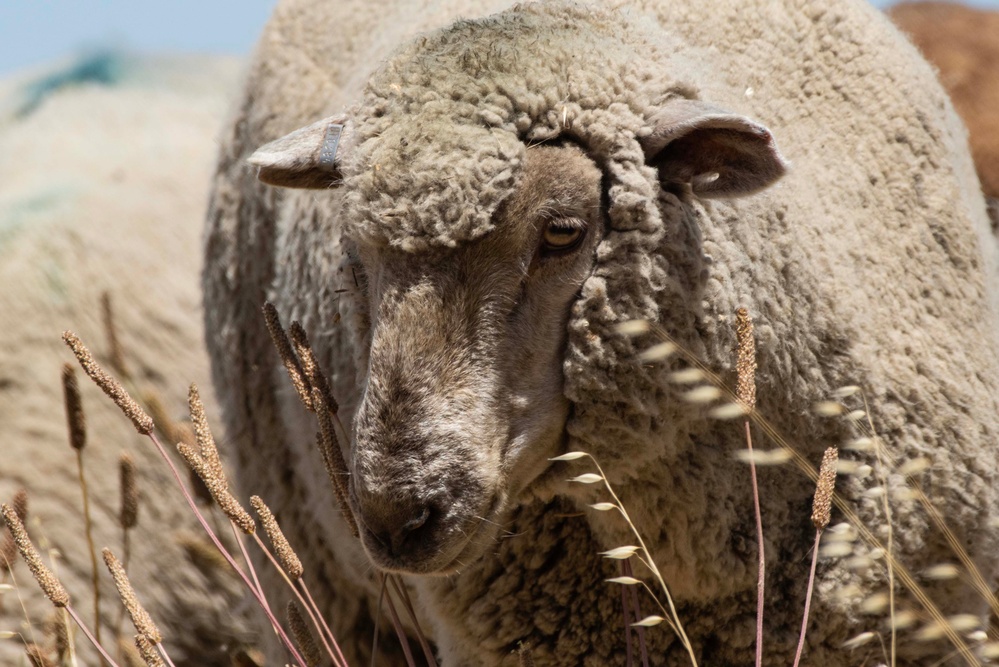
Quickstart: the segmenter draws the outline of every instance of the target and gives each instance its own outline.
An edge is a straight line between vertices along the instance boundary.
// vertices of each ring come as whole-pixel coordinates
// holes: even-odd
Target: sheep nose
[[[397,558],[418,549],[432,538],[432,526],[436,510],[432,505],[413,502],[394,504],[384,503],[366,504],[362,502],[360,507],[362,523],[389,557]]]

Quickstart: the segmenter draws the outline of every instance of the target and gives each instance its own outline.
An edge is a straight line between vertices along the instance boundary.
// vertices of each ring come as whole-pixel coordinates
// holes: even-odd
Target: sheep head
[[[585,144],[567,136],[519,150],[510,161],[511,186],[491,212],[487,232],[458,243],[414,246],[381,242],[359,235],[349,240],[363,273],[371,324],[365,390],[354,423],[354,441],[347,457],[351,471],[350,497],[366,549],[376,564],[390,570],[430,574],[451,573],[486,550],[498,534],[506,512],[550,467],[548,460],[566,449],[566,422],[573,408],[563,392],[563,365],[570,314],[584,281],[599,269],[600,242],[609,229],[607,169]],[[768,130],[752,120],[691,100],[678,100],[653,115],[638,142],[664,189],[708,196],[737,196],[757,191],[780,177],[785,167]],[[262,147],[251,159],[263,181],[281,186],[307,188],[352,187],[337,153],[347,121],[340,117],[326,119]],[[354,172],[372,171],[373,164],[352,164]]]

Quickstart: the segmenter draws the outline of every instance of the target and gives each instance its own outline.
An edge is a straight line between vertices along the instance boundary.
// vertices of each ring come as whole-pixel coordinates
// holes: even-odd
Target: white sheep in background
[[[818,416],[811,407],[843,384],[863,384],[873,423],[893,458],[933,460],[920,481],[992,586],[995,582],[997,359],[994,248],[962,128],[930,69],[887,19],[863,2],[740,0],[582,5],[440,2],[326,3],[284,0],[265,31],[220,155],[208,219],[204,276],[208,344],[240,483],[274,506],[353,664],[367,664],[377,588],[371,562],[407,575],[445,666],[515,664],[518,644],[530,644],[538,665],[624,664],[620,590],[602,581],[618,571],[597,552],[634,541],[619,516],[586,508],[600,493],[564,480],[586,466],[547,461],[563,451],[586,450],[601,462],[671,586],[701,665],[750,664],[754,648],[756,549],[749,471],[734,455],[745,446],[741,424],[711,419],[668,376],[684,362],[641,363],[636,354],[656,341],[617,334],[621,321],[650,319],[725,379],[733,378],[736,309],[744,305],[755,317],[760,411],[815,465],[825,448],[855,435],[848,421]],[[809,519],[813,482],[786,466],[759,471],[768,568],[764,663],[789,663],[797,636],[813,532]],[[285,321],[301,320],[331,378],[353,441],[343,446],[363,547],[350,536],[314,448],[314,424],[291,390],[259,313],[265,299],[274,302]],[[859,603],[886,586],[879,565],[860,571],[827,559],[820,570],[806,656],[812,665],[871,664],[883,655],[878,641],[848,652],[839,646],[862,630],[882,630],[882,617],[859,615]],[[886,481],[894,513],[894,553],[913,572],[955,557],[893,472]],[[879,537],[885,539],[882,505],[869,480],[846,476],[837,490]],[[968,613],[984,620],[988,605],[958,580],[924,583],[943,614]],[[655,665],[690,664],[666,626],[647,632]],[[906,665],[933,662],[952,647],[913,639],[903,634],[898,656]],[[845,458],[871,464],[868,452],[844,452]],[[897,609],[914,606],[903,590]]]
[[[217,125],[236,81],[237,62],[220,59],[145,59],[116,57],[117,81],[31,76],[3,83],[2,97],[7,114],[0,121],[0,369],[0,500],[7,504],[18,487],[29,493],[29,530],[63,555],[56,564],[78,610],[93,628],[91,565],[85,541],[75,456],[69,445],[60,379],[61,365],[74,360],[60,338],[63,330],[74,329],[99,353],[107,350],[101,319],[101,293],[111,293],[119,335],[138,391],[155,391],[174,420],[185,416],[187,382],[207,382],[208,370],[202,337],[198,280],[200,222]],[[126,450],[137,460],[141,498],[139,525],[133,532],[130,573],[141,600],[164,630],[167,645],[179,665],[228,665],[235,642],[248,640],[246,623],[234,606],[244,593],[225,576],[203,575],[188,559],[177,537],[198,534],[198,527],[162,461],[107,398],[77,369],[90,434],[84,451],[97,549],[108,545],[120,556],[118,456]],[[51,607],[20,562],[14,572],[39,642]],[[121,609],[109,574],[101,563],[103,640],[115,655],[113,633]],[[0,613],[0,630],[23,631],[24,615],[14,592],[5,592]],[[0,664],[27,664],[18,639],[0,641]],[[80,665],[98,665],[97,656],[79,635]],[[127,619],[122,627],[128,642],[134,633]],[[42,79],[61,82],[60,86],[32,85]],[[70,64],[67,72],[94,70]],[[24,90],[38,91],[25,105]]]

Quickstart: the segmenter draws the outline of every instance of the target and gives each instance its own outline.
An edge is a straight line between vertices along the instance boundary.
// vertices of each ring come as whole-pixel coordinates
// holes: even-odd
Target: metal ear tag
[[[339,143],[344,127],[342,124],[331,123],[327,127],[324,136],[319,156],[319,165],[324,168],[330,170],[335,169],[335,161]]]

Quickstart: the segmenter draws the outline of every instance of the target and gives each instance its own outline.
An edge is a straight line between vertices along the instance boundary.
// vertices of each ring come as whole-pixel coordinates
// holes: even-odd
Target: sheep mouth
[[[468,516],[461,520],[449,522],[450,525],[440,527],[438,535],[426,543],[400,553],[391,553],[371,535],[362,536],[362,544],[374,565],[385,572],[427,576],[447,576],[459,573],[478,559],[494,543],[501,528],[499,518],[504,504],[500,496],[495,496],[485,510],[480,515]]]

